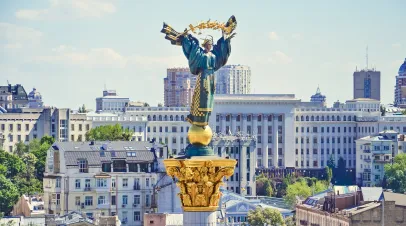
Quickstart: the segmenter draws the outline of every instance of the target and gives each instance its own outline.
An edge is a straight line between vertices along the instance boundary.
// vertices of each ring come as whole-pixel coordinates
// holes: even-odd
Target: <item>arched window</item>
[[[316,116],[316,121],[319,121],[319,116]]]
[[[162,115],[159,115],[158,117],[159,121],[162,121]]]
[[[311,116],[311,121],[314,121],[314,116]]]
[[[326,121],[330,121],[330,116],[327,116],[327,117]]]
[[[168,121],[168,118],[166,114],[164,117],[164,121]]]
[[[356,116],[353,116],[353,121],[356,121]]]
[[[152,121],[156,121],[156,115],[153,115],[153,117]]]
[[[150,120],[151,122],[151,118],[149,114],[147,118],[149,122]]]
[[[301,121],[304,121],[304,116],[301,116]]]
[[[343,116],[343,121],[346,121],[346,116]]]
[[[173,117],[174,116],[170,115],[170,121],[173,121]]]
[[[335,121],[335,116],[333,114],[332,119],[332,121]]]
[[[296,116],[296,121],[299,121],[299,116]]]
[[[337,121],[340,121],[340,116],[337,116]]]
[[[179,116],[177,114],[175,117],[175,121],[179,121]]]
[[[183,114],[181,117],[181,121],[185,121]]]
[[[321,119],[321,121],[324,121],[324,116],[322,116]]]
[[[306,116],[306,121],[309,121],[309,116]]]

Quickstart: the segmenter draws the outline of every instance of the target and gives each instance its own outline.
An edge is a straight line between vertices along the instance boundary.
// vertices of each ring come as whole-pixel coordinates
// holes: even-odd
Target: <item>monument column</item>
[[[272,117],[273,125],[273,141],[272,139],[273,145],[273,164],[275,168],[278,168],[278,115],[274,114]]]

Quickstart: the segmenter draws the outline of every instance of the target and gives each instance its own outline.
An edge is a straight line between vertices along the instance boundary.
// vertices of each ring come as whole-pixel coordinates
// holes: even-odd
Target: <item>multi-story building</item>
[[[228,134],[215,134],[212,139],[211,145],[214,151],[218,156],[223,157],[229,157],[237,160],[237,164],[233,175],[229,178],[224,180],[228,191],[229,190],[243,195],[255,195],[256,193],[255,175],[256,163],[257,162],[256,158],[262,156],[261,148],[256,148],[256,141],[255,137],[247,135],[243,135],[240,133],[234,135]],[[254,153],[256,149],[258,153]]]
[[[406,149],[405,144],[406,143],[404,134],[400,134],[396,131],[390,130],[385,130],[375,135],[367,136],[356,140],[356,179],[358,184],[368,187],[373,186],[382,186],[382,182],[384,177],[384,165],[387,164],[392,163],[394,157],[400,153],[404,153]]]
[[[8,111],[15,109],[25,108],[28,107],[28,99],[27,94],[23,86],[19,84],[13,85],[9,84],[6,86],[0,86],[0,108],[2,108]]]
[[[406,108],[406,57],[404,62],[400,67],[398,73],[398,74],[396,77],[395,89],[394,98],[394,105],[398,107],[405,108]]]
[[[72,211],[81,211],[91,218],[97,214],[108,216],[118,215],[121,222],[130,225],[143,225],[143,214],[151,211],[154,202],[154,190],[157,178],[158,159],[167,158],[167,151],[164,146],[147,142],[120,141],[112,142],[57,142],[52,145],[47,154],[46,167],[44,175],[44,201],[47,214],[66,214]]]
[[[322,105],[322,106],[326,107],[326,96],[321,94],[320,88],[318,86],[315,94],[311,96],[310,101],[310,102],[321,103]]]
[[[381,85],[380,80],[381,76],[381,72],[376,70],[366,69],[367,70],[356,71],[354,72],[353,77],[353,97],[354,99],[363,98],[369,98],[377,100],[380,100],[380,87]]]
[[[221,68],[217,71],[215,76],[216,78],[216,94],[251,94],[251,70],[249,66],[239,65],[226,65]]]
[[[96,112],[120,112],[124,111],[125,107],[128,106],[128,105],[130,101],[128,97],[123,97],[117,96],[117,94],[115,90],[104,90],[103,93],[103,97],[96,98]]]
[[[46,135],[52,136],[58,141],[69,141],[69,137],[71,140],[84,141],[85,139],[85,134],[91,127],[91,123],[86,120],[86,114],[72,114],[69,109],[46,108],[28,109],[30,108],[21,109],[20,113],[8,113],[0,114],[0,131],[4,136],[3,149],[7,151],[12,152],[16,143],[21,142],[28,142],[34,139],[39,139]]]
[[[169,107],[182,107],[191,106],[192,100],[195,84],[196,86],[196,76],[192,74],[188,68],[167,68],[167,76],[164,80],[164,106]]]

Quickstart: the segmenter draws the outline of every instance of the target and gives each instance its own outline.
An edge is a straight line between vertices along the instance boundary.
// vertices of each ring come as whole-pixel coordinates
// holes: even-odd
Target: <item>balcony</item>
[[[374,163],[389,163],[392,161],[389,159],[374,159]]]
[[[371,159],[370,158],[366,158],[365,160],[364,158],[364,162],[369,163],[371,162]]]
[[[90,187],[86,187],[85,186],[84,191],[91,191],[91,188]]]
[[[139,184],[135,184],[133,187],[133,190],[141,190],[141,186]]]
[[[109,203],[104,203],[102,204],[98,204],[97,207],[99,209],[109,209],[110,208],[109,204],[110,205]]]
[[[369,173],[371,172],[371,169],[364,169],[364,172]]]
[[[366,151],[364,148],[363,153],[371,153],[371,150],[367,149]]]

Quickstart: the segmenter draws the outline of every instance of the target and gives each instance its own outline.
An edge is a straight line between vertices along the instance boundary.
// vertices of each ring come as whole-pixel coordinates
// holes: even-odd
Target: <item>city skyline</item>
[[[232,54],[228,64],[241,64],[250,66],[252,71],[252,93],[292,93],[304,101],[309,101],[319,84],[329,106],[337,99],[341,101],[352,99],[352,75],[356,68],[361,69],[366,66],[365,47],[369,47],[369,67],[381,71],[381,103],[393,103],[395,76],[405,57],[406,42],[401,39],[406,35],[402,22],[406,19],[402,10],[406,5],[404,1],[394,1],[390,4],[364,1],[354,2],[327,3],[320,1],[309,3],[292,4],[273,1],[259,1],[256,5],[238,2],[231,5],[223,2],[207,1],[199,6],[201,14],[189,9],[189,4],[161,2],[159,8],[152,2],[106,1],[43,1],[30,2],[1,1],[0,30],[0,47],[1,51],[0,78],[1,83],[22,84],[28,91],[35,87],[42,94],[45,105],[75,108],[85,104],[88,108],[95,109],[95,98],[102,96],[103,87],[117,90],[118,95],[128,97],[134,101],[145,101],[153,105],[163,102],[163,80],[167,68],[188,66],[180,47],[167,45],[160,32],[163,20],[179,30],[203,20],[211,19],[223,22],[234,13],[238,21],[237,36],[233,40]],[[215,39],[221,35],[215,32]]]

